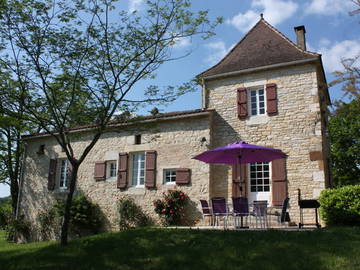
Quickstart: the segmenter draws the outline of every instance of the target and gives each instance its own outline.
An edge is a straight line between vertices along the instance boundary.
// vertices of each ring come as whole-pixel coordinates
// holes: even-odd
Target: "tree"
[[[351,184],[360,184],[360,99],[354,99],[348,104],[343,103],[337,106],[336,110],[331,114],[329,122],[329,130],[331,146],[331,157],[333,165],[332,172],[335,186],[341,186]]]
[[[146,103],[158,104],[172,101],[180,95],[194,88],[194,84],[189,82],[177,87],[170,86],[164,89],[152,85],[142,93],[144,98],[137,100],[128,100],[128,93],[135,90],[136,83],[141,80],[154,78],[157,69],[164,63],[179,58],[172,56],[172,47],[179,40],[197,35],[206,38],[213,34],[212,30],[221,19],[211,23],[207,17],[207,11],[190,12],[190,0],[156,0],[147,1],[147,9],[144,14],[130,13],[118,10],[119,0],[76,0],[72,1],[60,0],[0,0],[0,45],[1,51],[0,60],[1,68],[10,73],[11,78],[17,82],[16,92],[7,94],[6,98],[22,104],[25,109],[23,119],[30,121],[55,138],[64,151],[72,167],[70,178],[69,192],[66,200],[61,231],[61,244],[67,244],[69,215],[79,167],[98,140],[115,112],[134,110],[139,104]],[[81,111],[77,105],[80,101],[82,107],[88,108],[95,120],[92,137],[81,153],[75,153],[71,143],[78,136],[68,131],[80,119],[74,120]],[[0,108],[7,114],[19,117],[18,112],[9,111],[3,103]],[[88,122],[91,118],[80,121]],[[0,95],[0,99],[4,104],[4,100]]]
[[[19,118],[3,114],[0,114],[0,183],[6,184],[10,186],[10,190],[12,211],[14,216],[17,208],[18,195],[19,191],[19,182],[21,170],[21,159],[23,151],[23,147],[21,143],[21,135],[22,133],[34,131],[31,124],[23,120],[22,117],[24,109],[21,103],[13,103],[7,102],[2,105],[8,109],[6,110],[16,111]],[[14,90],[12,89],[16,88],[16,82],[10,79],[8,73],[2,71],[0,78],[0,91],[2,91],[4,97],[6,93],[12,95]]]

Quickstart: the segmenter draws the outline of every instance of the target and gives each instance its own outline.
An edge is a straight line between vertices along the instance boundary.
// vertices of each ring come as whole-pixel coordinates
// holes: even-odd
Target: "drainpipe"
[[[20,171],[19,184],[19,188],[17,202],[17,206],[16,210],[15,219],[17,220],[19,216],[20,206],[22,192],[24,179],[25,163],[27,151],[27,145],[25,141],[24,144],[24,150],[22,154]]]

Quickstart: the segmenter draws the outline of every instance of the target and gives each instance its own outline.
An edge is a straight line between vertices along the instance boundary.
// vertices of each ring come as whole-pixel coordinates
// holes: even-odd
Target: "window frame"
[[[59,173],[57,179],[57,186],[59,190],[68,190],[69,186],[68,188],[69,175],[68,172],[70,167],[69,165],[70,163],[68,159],[59,159],[59,170],[58,168]],[[63,162],[65,162],[65,168],[63,172],[63,169]],[[62,179],[63,175],[64,177],[63,185],[61,185]]]
[[[166,185],[172,185],[176,184],[176,173],[176,168],[164,168],[163,171],[163,184]],[[174,172],[175,174],[175,175],[170,175],[170,177],[175,179],[174,181],[168,181],[167,183],[166,178],[167,178],[166,173],[167,171]]]
[[[248,170],[249,188],[249,192],[257,192],[255,193],[262,192],[270,192],[271,195],[272,189],[272,181],[271,177],[272,173],[271,162],[255,162],[254,163],[250,163],[248,166]],[[252,173],[251,168],[252,164],[257,164],[254,166],[258,166],[260,164],[259,163],[263,166],[262,167],[261,173],[263,174],[262,177],[263,178],[260,178],[256,175],[254,179],[252,178],[251,173]],[[268,167],[268,177],[264,177],[264,167],[264,163],[267,163]],[[255,183],[256,191],[252,191],[251,188],[252,188],[252,184],[251,182],[252,180],[255,180]],[[258,183],[258,179],[263,179],[262,180],[262,185],[261,183],[262,189],[262,191],[259,191],[258,188],[260,186]],[[265,182],[266,179],[268,179],[268,184],[266,184],[266,186],[269,186],[269,190],[267,191],[263,190],[265,189]],[[256,168],[255,172],[252,172],[256,174],[259,173]]]
[[[131,181],[130,186],[133,187],[141,187],[141,188],[145,187],[146,168],[146,152],[142,151],[143,152],[136,152],[130,153],[130,177]],[[141,184],[141,168],[137,170],[137,174],[136,183],[134,183],[134,160],[135,156],[139,156],[137,155],[143,155],[143,162],[139,161],[138,159],[138,163],[144,167],[143,168],[144,173],[143,176],[143,184]],[[142,163],[144,164],[142,165],[141,162]]]
[[[109,160],[105,161],[106,165],[105,164],[106,170],[106,177],[107,181],[109,179],[116,179],[117,175],[118,164],[117,160]],[[111,174],[112,170],[111,165],[114,164],[115,164],[115,169],[114,167],[115,173],[116,174],[112,176]]]
[[[266,110],[267,106],[266,89],[266,85],[261,85],[263,86],[258,86],[250,87],[248,90],[248,106],[249,116],[252,117],[257,117],[267,115],[267,111]],[[253,110],[252,105],[253,105],[252,98],[252,93],[255,92],[256,103],[256,114],[253,114]],[[263,91],[263,101],[260,101],[260,91]],[[264,103],[263,107],[260,107],[260,103],[262,102]],[[261,108],[262,109],[265,111],[262,113],[260,113]]]

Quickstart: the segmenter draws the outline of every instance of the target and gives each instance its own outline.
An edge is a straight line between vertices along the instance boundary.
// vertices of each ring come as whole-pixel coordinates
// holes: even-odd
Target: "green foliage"
[[[13,214],[11,205],[11,201],[10,198],[3,198],[5,199],[0,198],[0,229],[5,229],[6,225],[10,222],[10,218],[11,219]]]
[[[360,185],[355,185],[353,186],[345,186],[335,189],[329,189],[323,190],[320,197],[321,210],[321,215],[327,225],[360,225]]]
[[[70,231],[77,236],[81,237],[81,236],[89,234],[97,234],[102,230],[103,224],[101,217],[100,211],[98,206],[90,201],[83,195],[79,195],[73,199],[72,205],[70,211]],[[58,217],[62,217],[64,214],[64,201],[59,200],[54,206],[54,211]],[[48,217],[50,222],[53,214],[50,213]]]
[[[335,186],[340,186],[352,184],[360,184],[360,99],[354,99],[348,104],[341,103],[329,119],[329,128],[331,147],[331,158],[333,163],[332,172]]]
[[[119,221],[120,229],[128,229],[134,227],[143,227],[147,226],[152,225],[152,221],[151,220],[135,202],[132,198],[128,197],[123,197],[119,200],[118,204],[118,208],[120,219]]]
[[[20,240],[26,242],[30,241],[31,231],[30,231],[31,226],[29,222],[25,220],[23,216],[20,216],[17,220],[13,215],[8,221],[8,222],[5,228],[6,234],[6,240],[10,242],[15,242]]]
[[[37,218],[39,222],[40,227],[39,230],[40,236],[42,241],[51,240],[52,240],[52,237],[54,234],[55,238],[59,238],[59,237],[61,218],[57,213],[55,208],[51,208],[50,210],[44,211],[40,213],[39,214]]]
[[[163,193],[163,200],[158,199],[153,202],[155,208],[155,212],[163,219],[166,225],[182,225],[185,220],[185,208],[188,202],[188,196],[183,192],[179,190],[169,190],[167,193]]]

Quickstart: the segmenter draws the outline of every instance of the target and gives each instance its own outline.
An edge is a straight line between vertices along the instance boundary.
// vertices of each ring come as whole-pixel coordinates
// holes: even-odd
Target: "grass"
[[[360,269],[360,228],[353,228],[333,228],[314,231],[293,232],[279,231],[207,231],[163,229],[137,229],[114,233],[103,234],[71,241],[66,248],[61,247],[55,242],[47,242],[24,244],[9,244],[4,241],[4,233],[0,231],[0,269],[90,269],[158,269],[248,269],[302,270],[309,269],[315,270]]]

